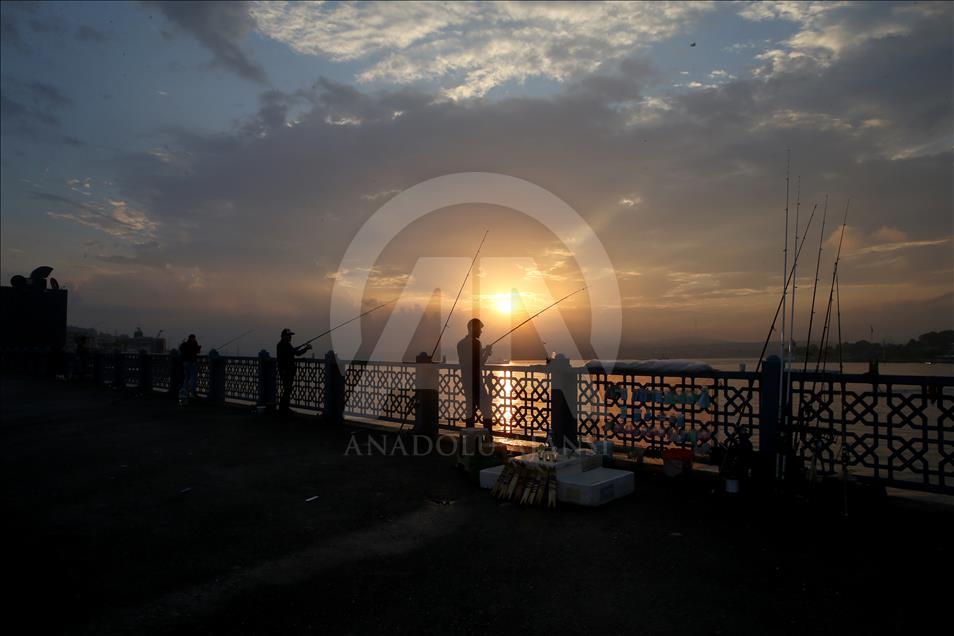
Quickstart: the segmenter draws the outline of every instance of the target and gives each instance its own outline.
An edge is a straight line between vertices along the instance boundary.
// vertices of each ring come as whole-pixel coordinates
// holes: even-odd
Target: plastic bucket
[[[693,456],[693,451],[689,449],[679,448],[668,448],[663,450],[663,473],[671,478],[691,471]]]

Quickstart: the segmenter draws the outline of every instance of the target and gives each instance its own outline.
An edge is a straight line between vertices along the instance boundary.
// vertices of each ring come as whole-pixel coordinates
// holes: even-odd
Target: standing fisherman
[[[302,355],[312,348],[309,343],[295,348],[291,343],[291,337],[295,334],[290,329],[286,328],[281,331],[281,338],[277,346],[277,365],[282,385],[279,412],[282,417],[287,417],[290,411],[290,400],[296,369],[295,357]]]
[[[457,349],[462,379],[465,395],[466,423],[468,427],[474,426],[476,419],[476,413],[479,409],[483,427],[491,431],[493,426],[491,403],[483,378],[483,366],[493,351],[491,346],[483,347],[479,339],[484,325],[479,319],[475,318],[467,322],[468,334],[457,343]]]
[[[197,341],[195,334],[190,334],[185,342],[181,343],[179,348],[180,356],[183,367],[183,381],[180,390],[180,403],[184,404],[191,397],[195,398],[196,394],[198,374],[198,356],[201,350],[201,346]]]

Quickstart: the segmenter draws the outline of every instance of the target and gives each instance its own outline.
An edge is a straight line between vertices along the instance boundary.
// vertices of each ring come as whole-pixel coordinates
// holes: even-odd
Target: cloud
[[[52,139],[67,141],[65,137],[59,135],[52,137],[48,134],[49,130],[61,127],[60,113],[74,106],[73,100],[53,85],[37,80],[24,81],[4,74],[0,91],[0,118],[3,134],[13,133],[23,135],[33,140]]]
[[[619,205],[623,207],[629,208],[633,208],[639,206],[642,202],[642,198],[636,195],[629,195],[624,197],[619,200]]]
[[[791,22],[797,25],[797,31],[781,43],[782,47],[766,50],[756,57],[766,64],[756,70],[759,75],[770,75],[790,69],[808,66],[829,66],[849,51],[856,50],[872,40],[908,36],[925,20],[952,20],[950,3],[895,4],[882,6],[878,3],[836,2],[784,2],[746,3],[738,13],[745,19],[757,21],[778,20]]]
[[[13,46],[22,50],[25,46],[19,23],[13,13],[12,9],[8,10],[7,7],[15,6],[15,3],[2,3],[0,10],[0,43]]]
[[[562,82],[597,69],[604,63],[626,57],[642,47],[666,39],[688,28],[697,16],[712,8],[704,3],[467,3],[404,2],[400,3],[305,3],[259,2],[250,7],[260,32],[305,54],[325,56],[336,61],[353,61],[362,65],[356,79],[364,83],[380,81],[398,84],[439,81],[443,96],[458,99],[478,97],[507,82],[523,82],[536,76]]]
[[[934,247],[948,244],[953,240],[951,236],[935,239],[911,240],[906,232],[895,227],[883,225],[877,229],[867,233],[855,226],[846,226],[843,249],[845,258],[854,258],[872,255],[880,255],[919,248]],[[830,249],[837,249],[841,231],[841,227],[831,232],[825,244]]]
[[[447,102],[428,91],[412,89],[369,91],[323,79],[297,92],[265,91],[258,112],[227,134],[169,133],[168,153],[188,158],[188,173],[152,153],[123,158],[122,188],[159,222],[160,257],[168,262],[189,262],[210,275],[226,267],[266,266],[270,278],[300,279],[300,286],[319,285],[299,273],[305,267],[333,273],[345,246],[363,222],[390,195],[431,177],[458,171],[490,170],[529,179],[565,199],[594,226],[615,262],[624,294],[633,300],[631,320],[656,320],[646,313],[653,308],[677,312],[657,326],[671,335],[685,319],[679,312],[742,312],[755,318],[773,310],[780,282],[780,240],[785,148],[792,148],[796,173],[802,175],[803,208],[833,192],[828,231],[846,194],[857,197],[857,226],[883,243],[904,233],[903,263],[890,264],[857,258],[843,270],[843,290],[895,284],[914,275],[925,298],[951,283],[947,257],[913,243],[940,240],[950,234],[950,151],[891,158],[895,141],[928,139],[950,128],[950,105],[943,94],[951,45],[941,28],[923,23],[910,40],[874,39],[825,68],[725,81],[706,90],[649,97],[642,92],[654,70],[631,58],[601,67],[600,73],[568,81],[563,91],[551,97]],[[456,226],[393,248],[410,259],[424,246],[468,252],[473,248]],[[910,74],[919,98],[934,104],[929,114],[904,120],[912,105],[880,77]],[[728,334],[751,334],[764,328],[763,320],[723,320]],[[552,281],[573,278],[573,259],[565,259],[558,272],[541,263],[537,273]],[[219,245],[243,246],[241,262],[200,246],[211,236]],[[816,244],[820,218],[815,219],[807,249]],[[898,220],[898,209],[918,210],[906,220]],[[845,297],[846,315],[860,301]],[[397,272],[396,255],[383,264]],[[489,210],[473,210],[485,223]],[[864,62],[872,59],[884,61],[876,69]],[[512,219],[502,224],[514,235]],[[361,125],[337,125],[346,119]]]
[[[165,18],[187,33],[191,34],[201,44],[213,54],[213,65],[233,72],[246,79],[261,83],[266,82],[266,74],[263,68],[243,50],[242,43],[248,33],[255,28],[255,20],[249,15],[248,4],[240,2],[176,2],[149,2],[145,4],[157,7]]]
[[[51,218],[67,220],[96,229],[112,237],[133,242],[140,242],[154,238],[159,225],[144,212],[128,205],[126,201],[113,199],[90,202],[79,202],[57,195],[40,191],[35,191],[30,194],[36,199],[50,203],[58,209],[45,213]],[[70,186],[75,189],[75,184]],[[83,184],[77,180],[77,184]]]
[[[328,290],[345,247],[366,219],[391,196],[426,179],[454,172],[491,171],[522,177],[558,195],[581,213],[605,243],[627,302],[627,331],[648,337],[679,335],[701,315],[719,337],[760,338],[777,301],[781,275],[785,149],[792,148],[793,175],[802,175],[802,224],[811,205],[831,193],[826,239],[839,222],[845,198],[853,197],[850,220],[864,241],[847,245],[840,279],[846,323],[881,295],[903,292],[909,305],[907,329],[930,328],[935,317],[917,315],[918,299],[936,298],[952,285],[951,226],[951,43],[949,23],[927,16],[908,16],[910,33],[855,41],[821,63],[804,51],[805,61],[753,77],[715,76],[706,90],[660,90],[657,73],[641,53],[600,41],[580,50],[579,69],[558,74],[559,50],[550,48],[528,62],[518,57],[526,77],[560,78],[561,86],[547,95],[447,101],[447,93],[461,86],[480,94],[467,69],[432,67],[447,44],[432,44],[455,26],[427,27],[403,40],[373,19],[378,8],[335,4],[322,11],[371,12],[369,31],[382,31],[379,49],[365,50],[354,27],[358,18],[316,26],[302,22],[302,44],[319,26],[355,37],[353,65],[361,74],[396,55],[434,75],[437,83],[369,80],[357,87],[323,78],[297,90],[262,90],[254,112],[230,128],[211,133],[181,127],[158,130],[142,151],[131,151],[115,159],[113,201],[125,202],[120,213],[99,191],[40,201],[57,218],[94,228],[105,235],[97,269],[88,275],[100,301],[153,307],[177,298],[201,308],[195,315],[216,323],[237,312],[286,322],[323,320]],[[489,252],[539,255],[553,249],[553,239],[524,230],[516,213],[482,205],[437,212],[391,244],[377,267],[385,284],[398,285],[419,254],[470,254],[474,247],[473,226],[494,227]],[[459,50],[485,44],[504,5],[455,5],[455,10],[478,12],[474,29],[461,31]],[[579,276],[571,253],[555,252],[528,274],[559,283]],[[556,32],[550,42],[613,25],[558,29],[576,17],[542,18]],[[5,79],[3,94],[32,107],[34,94],[23,86],[10,93]],[[805,247],[813,257],[819,241],[820,209]],[[853,12],[837,8],[817,20],[857,20]],[[510,43],[529,37],[508,19]],[[822,271],[829,271],[834,250],[825,245]],[[473,69],[498,68],[492,54]],[[518,76],[492,75],[494,82],[520,81]],[[701,85],[711,64],[695,71]],[[773,46],[786,54],[797,52],[785,43]],[[66,107],[46,105],[54,117]],[[428,10],[397,6],[387,11]]]
[[[81,41],[101,43],[106,41],[110,38],[106,34],[88,25],[80,25],[76,31],[76,38]]]

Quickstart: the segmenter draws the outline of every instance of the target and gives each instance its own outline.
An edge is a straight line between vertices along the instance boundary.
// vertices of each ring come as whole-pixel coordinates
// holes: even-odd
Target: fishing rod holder
[[[439,433],[439,373],[440,365],[434,362],[426,352],[421,352],[416,356],[415,365],[415,392],[414,397],[416,408],[413,433],[436,438]]]
[[[329,350],[324,355],[325,378],[325,388],[323,416],[324,421],[336,424],[343,423],[346,403],[346,380],[337,356],[333,350]]]
[[[579,447],[577,413],[578,379],[576,371],[571,367],[569,359],[562,354],[558,354],[548,363],[551,384],[550,399],[550,405],[552,421],[552,441],[556,448],[575,448]]]
[[[215,348],[208,352],[208,394],[207,398],[210,402],[217,403],[225,403],[226,372],[226,361]]]

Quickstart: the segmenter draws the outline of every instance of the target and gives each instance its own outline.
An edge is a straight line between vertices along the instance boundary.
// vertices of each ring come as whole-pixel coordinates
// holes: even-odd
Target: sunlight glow
[[[494,297],[494,305],[496,310],[500,313],[508,316],[512,310],[512,300],[509,294],[500,294]]]

